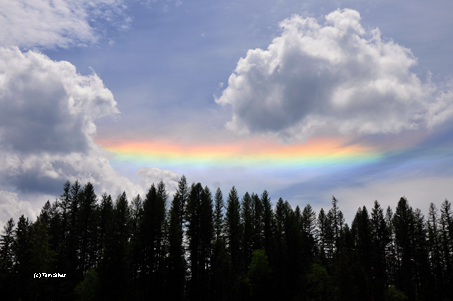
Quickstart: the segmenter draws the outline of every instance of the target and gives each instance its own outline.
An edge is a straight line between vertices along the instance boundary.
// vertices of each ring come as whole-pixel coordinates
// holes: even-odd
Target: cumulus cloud
[[[161,180],[165,183],[167,192],[171,195],[176,192],[180,178],[179,174],[168,170],[164,170],[154,167],[152,168],[144,167],[138,169],[137,175],[142,178],[141,186],[148,190],[152,183],[156,184],[160,182]]]
[[[102,80],[95,74],[88,76],[82,76],[76,72],[76,68],[68,62],[54,62],[44,55],[33,51],[23,53],[17,48],[0,48],[0,139],[2,145],[21,152],[33,152],[66,153],[72,151],[86,152],[91,142],[91,137],[96,131],[94,120],[101,117],[118,113],[113,95],[103,84]]]
[[[29,202],[20,201],[17,194],[12,192],[0,190],[0,224],[3,231],[3,226],[12,216],[15,220],[16,225],[17,223],[17,219],[20,215],[24,214],[24,216],[34,219],[37,214],[31,206]]]
[[[1,11],[0,12],[0,46],[9,46],[32,47],[38,46],[47,47],[67,47],[72,45],[92,43],[96,42],[99,36],[96,30],[92,25],[103,19],[121,29],[126,28],[132,20],[122,12],[127,8],[123,0],[56,0],[52,1],[48,0],[0,0]]]
[[[228,86],[216,102],[223,105],[231,105],[233,110],[232,119],[226,127],[238,133],[247,133],[256,132],[268,135],[275,135],[287,142],[304,140],[311,135],[324,131],[351,134],[395,133],[405,129],[415,129],[423,126],[430,127],[443,122],[453,114],[451,104],[453,99],[451,91],[440,93],[434,84],[430,82],[424,83],[410,70],[417,62],[411,51],[390,40],[382,39],[379,29],[365,30],[360,23],[360,14],[355,10],[346,9],[335,11],[325,16],[325,23],[321,24],[312,18],[306,18],[296,15],[281,22],[282,34],[273,40],[267,50],[257,49],[247,51],[246,57],[240,59],[234,73],[229,77]]]
[[[96,131],[95,121],[99,118],[118,114],[117,104],[112,94],[104,85],[101,79],[95,74],[84,76],[78,74],[75,67],[68,62],[57,62],[40,53],[29,51],[25,53],[15,48],[0,48],[0,189],[14,191],[27,194],[57,195],[61,194],[63,183],[67,180],[73,182],[78,179],[82,184],[91,182],[98,193],[107,192],[114,196],[125,190],[130,197],[146,190],[150,184],[147,180],[162,179],[171,186],[178,175],[167,171],[154,169],[150,171],[144,170],[138,172],[144,179],[142,183],[134,183],[114,170],[108,160],[108,154],[92,141]],[[4,192],[3,199],[10,198],[14,204],[18,202],[16,195]]]

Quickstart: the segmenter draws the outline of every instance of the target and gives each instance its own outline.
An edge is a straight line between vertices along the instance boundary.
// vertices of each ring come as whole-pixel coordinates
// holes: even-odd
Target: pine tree
[[[242,248],[245,267],[250,264],[253,250],[253,231],[254,233],[253,224],[252,199],[248,192],[246,192],[242,200],[241,212],[242,222],[243,220]]]
[[[95,267],[97,260],[96,256],[97,252],[97,210],[97,197],[94,191],[94,188],[91,183],[87,183],[80,195],[80,205],[77,216],[79,244],[79,267],[84,275],[90,269]]]
[[[194,182],[191,187],[190,193],[186,208],[186,218],[185,216],[187,231],[188,247],[191,277],[190,282],[189,300],[198,300],[201,296],[202,292],[200,283],[201,281],[203,261],[201,253],[202,242],[201,215],[201,205],[204,191],[201,183],[194,184]]]
[[[394,286],[397,281],[397,272],[399,265],[396,248],[395,239],[395,234],[393,220],[393,211],[389,205],[386,210],[385,218],[385,222],[389,233],[390,240],[386,247],[386,260],[387,264],[386,268],[387,274],[387,283]]]
[[[430,203],[427,223],[428,237],[428,243],[431,272],[433,276],[433,280],[432,287],[433,285],[432,296],[436,299],[444,299],[442,294],[445,290],[444,288],[443,265],[442,250],[438,211],[434,203]]]
[[[102,299],[107,300],[128,300],[131,275],[129,255],[129,244],[131,220],[131,216],[126,194],[124,191],[117,198],[114,205],[112,222],[109,226],[112,236],[107,238],[104,253],[104,257],[100,269],[100,286]],[[109,203],[107,197],[106,208],[104,209],[108,210]]]
[[[373,250],[371,234],[371,223],[367,208],[364,206],[358,210],[351,226],[357,258],[355,260],[360,268],[356,270],[356,279],[360,280],[359,289],[359,295],[362,296],[363,300],[370,300],[371,296],[372,272],[372,254]]]
[[[161,218],[161,239],[160,243],[156,247],[158,258],[158,276],[159,284],[163,289],[164,285],[165,277],[164,277],[166,265],[166,255],[168,251],[168,237],[167,233],[168,231],[167,208],[167,202],[168,196],[165,185],[161,179],[157,186],[157,209],[159,213],[159,218]]]
[[[215,200],[214,219],[214,223],[216,239],[217,241],[221,239],[223,234],[224,222],[224,206],[223,196],[221,191],[220,188],[218,188],[215,195]]]
[[[1,235],[0,244],[0,290],[2,293],[2,298],[5,298],[5,300],[12,300],[14,295],[13,286],[14,285],[13,281],[14,277],[13,272],[15,258],[14,249],[14,230],[15,224],[13,218],[10,218],[4,226],[3,234]]]
[[[414,267],[413,263],[414,257],[414,217],[412,208],[410,207],[406,198],[402,197],[398,203],[393,219],[393,223],[395,234],[395,241],[397,256],[400,266],[397,276],[396,283],[397,284],[396,288],[400,289],[405,293],[406,293],[410,300],[414,300],[416,289],[414,279]]]
[[[32,224],[28,219],[21,215],[18,221],[17,227],[15,231],[15,240],[13,244],[14,260],[14,273],[15,299],[27,299],[31,298],[31,276],[38,271],[33,270],[32,261],[33,244],[32,239]]]
[[[289,299],[292,299],[305,288],[299,287],[301,278],[308,268],[309,264],[308,256],[304,247],[304,238],[295,213],[292,209],[289,203],[285,200],[284,204],[285,220],[284,224],[285,228],[285,236],[284,238],[286,246],[287,258],[287,271],[286,275],[287,281],[286,287],[288,292]]]
[[[282,198],[279,198],[276,204],[275,211],[275,240],[274,242],[276,255],[275,258],[271,264],[271,268],[275,271],[276,284],[275,285],[278,292],[282,299],[286,300],[290,299],[289,288],[289,274],[290,266],[288,252],[288,245],[287,228],[289,212]],[[296,264],[293,261],[291,265]]]
[[[185,209],[189,196],[190,191],[187,182],[186,177],[183,175],[179,181],[178,184],[178,190],[177,190],[175,195],[174,196],[174,202],[178,202],[177,203],[177,204],[178,209],[174,211],[176,213],[179,220],[181,230],[181,240],[183,240],[183,235],[185,231],[184,226]],[[176,203],[175,204],[176,207]]]
[[[164,230],[166,213],[165,210],[165,199],[158,197],[158,192],[154,184],[152,184],[143,203],[143,217],[140,226],[140,237],[142,253],[140,268],[140,280],[142,287],[142,291],[139,295],[143,294],[145,299],[152,298],[163,298],[163,285],[160,284],[163,279],[161,273],[161,268],[163,264],[161,260],[161,248],[164,238]]]
[[[130,253],[131,278],[130,299],[139,299],[140,293],[140,277],[141,259],[142,259],[141,255],[142,249],[141,250],[140,232],[140,228],[142,220],[143,212],[143,202],[139,194],[133,198],[130,204],[129,209],[131,218],[130,227],[130,243],[129,247]]]
[[[240,205],[238,196],[236,188],[233,186],[229,194],[227,202],[227,208],[225,220],[225,226],[227,242],[227,248],[231,257],[233,268],[236,273],[240,272],[241,259],[240,256],[240,245],[242,229],[242,225],[240,215]]]
[[[99,215],[98,238],[98,244],[99,254],[98,258],[100,262],[104,257],[105,248],[108,240],[112,238],[113,232],[113,203],[110,195],[107,195],[107,193],[102,194],[102,198],[99,210]]]
[[[13,218],[10,218],[4,226],[3,234],[1,235],[0,244],[0,270],[3,275],[11,273],[13,265],[14,257],[13,247],[14,239],[14,230],[15,224]]]
[[[63,259],[60,253],[62,250],[65,243],[62,230],[62,223],[61,204],[57,200],[51,204],[48,200],[43,207],[40,214],[37,218],[37,222],[33,225],[36,226],[39,222],[40,227],[44,228],[46,233],[39,234],[44,237],[43,242],[47,236],[49,237],[49,245],[47,248],[51,251],[52,258],[47,269],[50,271],[62,271],[64,267]],[[50,293],[52,294],[52,298],[61,298],[62,284],[64,283],[64,279],[57,279],[54,281],[47,282],[42,298],[50,298]],[[33,229],[38,229],[37,227]]]
[[[261,203],[263,207],[263,219],[262,217],[263,225],[263,243],[265,252],[269,258],[271,265],[274,258],[274,215],[272,209],[272,205],[270,197],[269,198],[268,193],[265,189],[261,196]]]
[[[426,300],[433,296],[432,294],[433,292],[431,284],[431,279],[428,255],[427,235],[427,231],[426,224],[424,217],[420,209],[417,208],[414,212],[413,216],[414,220],[413,246],[414,250],[414,282],[415,282],[417,298],[422,300]]]
[[[79,222],[80,222],[79,215],[80,205],[83,191],[79,182],[75,181],[69,192],[69,203],[68,222],[66,244],[64,252],[66,265],[63,272],[68,275],[65,278],[68,287],[73,287],[83,279],[83,271],[80,265],[80,246],[81,234],[80,232],[81,228]],[[72,290],[69,294],[68,298],[73,298],[73,293]]]
[[[252,237],[253,249],[255,250],[264,249],[263,240],[263,223],[264,223],[263,219],[264,211],[263,204],[261,200],[257,194],[252,193],[251,200],[252,198],[252,212],[253,222],[252,221],[253,228],[253,233]]]
[[[169,232],[168,236],[169,246],[169,252],[168,281],[169,285],[167,288],[169,300],[183,300],[185,279],[185,264],[184,249],[182,243],[182,230],[179,215],[180,209],[178,196],[176,194],[173,199],[169,213]]]
[[[337,200],[333,195],[332,198],[332,207],[330,210],[332,218],[331,219],[331,226],[333,233],[334,247],[334,251],[335,251],[339,242],[340,235],[341,231],[344,221],[343,216],[337,205],[338,201]]]
[[[167,289],[169,298],[170,296],[174,300],[182,300],[184,294],[186,271],[185,249],[188,245],[184,240],[186,229],[185,221],[187,204],[189,197],[189,186],[188,188],[186,177],[183,175],[178,183],[178,188],[173,197],[170,210],[168,217],[168,247],[169,256],[168,260],[169,268]],[[179,238],[175,236],[179,234]]]
[[[302,214],[302,230],[306,238],[306,244],[307,254],[311,257],[309,258],[314,258],[318,253],[317,246],[316,233],[316,223],[317,225],[316,214],[309,203],[304,208]]]
[[[71,211],[71,197],[70,193],[71,185],[69,181],[66,181],[63,186],[63,193],[60,197],[60,200],[59,205],[61,209],[62,213],[62,220],[61,235],[65,240],[68,236],[68,234],[70,222],[70,217],[69,215]]]
[[[446,287],[445,295],[449,296],[453,295],[453,214],[451,210],[451,203],[446,199],[441,206],[440,230],[441,236],[441,241],[444,260],[444,265],[445,269],[444,273],[445,277],[445,289]]]
[[[371,215],[371,240],[373,253],[372,254],[372,293],[377,299],[382,300],[384,297],[384,292],[387,285],[387,275],[386,268],[388,263],[386,261],[386,250],[387,246],[390,242],[390,232],[385,221],[385,218],[383,210],[379,203],[375,200]]]
[[[51,249],[50,236],[48,233],[46,223],[38,220],[34,224],[30,224],[30,250],[28,268],[33,271],[43,271],[46,273],[52,274],[56,272],[53,268],[53,263],[56,253]],[[48,299],[52,291],[48,288],[53,284],[49,283],[52,279],[48,279],[43,277],[43,278],[29,280],[29,285],[27,290],[30,296],[33,296],[34,299]],[[61,283],[62,279],[57,279],[54,281]]]
[[[208,187],[206,185],[202,193],[200,208],[200,229],[201,239],[200,244],[201,248],[200,257],[200,278],[201,296],[200,300],[211,300],[212,296],[211,274],[212,270],[212,263],[211,261],[213,253],[214,231],[214,223],[213,202],[212,195]]]
[[[317,222],[316,239],[318,243],[320,257],[322,261],[325,261],[326,257],[327,245],[328,237],[327,239],[328,233],[328,222],[327,217],[323,208],[322,207],[318,215]]]

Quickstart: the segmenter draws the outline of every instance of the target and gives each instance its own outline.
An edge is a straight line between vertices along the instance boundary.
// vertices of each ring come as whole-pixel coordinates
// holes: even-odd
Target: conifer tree
[[[445,286],[446,290],[445,295],[450,296],[453,294],[453,214],[451,208],[451,204],[447,199],[442,203],[441,207],[440,228],[442,249],[443,253],[445,270],[444,274],[445,276]]]
[[[186,219],[186,208],[189,196],[189,188],[188,188],[185,176],[183,175],[178,183],[178,189],[175,194],[172,201],[169,214],[169,232],[168,236],[169,246],[169,286],[168,285],[169,296],[173,296],[173,298],[180,299],[182,298],[184,291],[186,262],[185,258],[184,233],[186,228],[183,221]],[[174,288],[170,283],[174,283]]]
[[[318,218],[310,205],[293,210],[289,203],[280,198],[273,210],[267,190],[260,196],[246,193],[240,202],[235,186],[229,193],[225,217],[222,193],[218,188],[214,200],[208,187],[203,188],[200,183],[192,185],[190,190],[182,176],[168,213],[166,207],[167,193],[163,182],[151,186],[144,200],[138,194],[129,205],[125,193],[120,194],[114,204],[110,196],[104,193],[98,206],[93,186],[88,182],[82,189],[78,181],[73,184],[66,182],[60,199],[52,203],[46,201],[35,223],[21,215],[15,229],[13,218],[8,221],[0,238],[0,290],[5,300],[74,300],[79,299],[114,300],[244,300],[269,299],[302,300],[451,300],[453,284],[453,215],[450,202],[445,199],[439,212],[431,202],[426,220],[419,208],[413,210],[403,196],[399,201],[394,215],[390,205],[385,212],[376,200],[369,216],[366,206],[358,208],[350,229],[344,222],[344,218],[334,197],[329,211],[320,210]],[[48,279],[43,276],[37,280],[32,277],[35,272],[46,273],[58,272],[66,274],[66,278]]]
[[[236,188],[233,186],[229,194],[227,201],[227,209],[225,219],[225,223],[227,243],[227,248],[231,257],[233,268],[236,273],[240,273],[240,266],[241,262],[240,253],[240,246],[242,229],[242,225],[240,215],[240,205],[238,196]]]
[[[13,244],[14,260],[14,282],[16,299],[20,298],[25,299],[31,298],[30,286],[31,282],[30,276],[37,272],[33,270],[32,261],[33,244],[32,239],[32,223],[22,214],[19,218],[16,230],[15,231],[15,240]]]
[[[281,197],[276,203],[275,212],[275,225],[276,223],[274,241],[276,255],[271,265],[272,269],[275,271],[276,279],[276,290],[282,298],[286,300],[290,298],[288,288],[289,265],[287,227],[289,211]]]
[[[333,233],[334,247],[336,250],[336,248],[338,244],[341,231],[344,221],[343,216],[337,205],[338,203],[337,199],[333,196],[332,197],[332,207],[329,211],[331,212],[332,219],[331,217],[331,226]]]
[[[186,177],[183,175],[179,181],[178,184],[178,191],[177,189],[175,196],[174,194],[175,209],[174,211],[178,218],[181,230],[181,239],[183,242],[183,235],[185,230],[184,227],[185,210],[186,206],[189,196],[190,191],[187,182]]]
[[[387,280],[388,284],[392,284],[395,285],[397,280],[397,271],[398,263],[396,247],[395,242],[395,236],[393,220],[393,211],[389,205],[386,210],[385,219],[386,224],[388,231],[389,229],[390,240],[386,247],[386,262],[388,263],[386,268],[387,270]]]
[[[104,257],[104,253],[107,242],[107,240],[112,238],[113,232],[113,205],[112,201],[111,196],[104,193],[102,196],[102,198],[99,210],[99,215],[98,238],[98,245],[99,253],[98,260],[101,261]]]
[[[211,260],[213,255],[214,229],[214,223],[213,202],[212,195],[207,185],[205,187],[201,195],[200,214],[200,229],[201,239],[200,244],[201,248],[200,257],[200,276],[201,296],[200,300],[211,300],[212,296],[211,274],[212,270],[212,264]]]
[[[360,281],[360,284],[358,285],[359,295],[363,297],[364,300],[369,300],[371,296],[370,293],[371,289],[370,289],[372,281],[372,265],[371,265],[373,250],[371,235],[371,223],[367,208],[364,206],[358,210],[351,226],[356,252],[356,262],[361,268],[356,270],[356,279]]]
[[[92,184],[88,182],[80,194],[80,206],[76,218],[77,219],[79,243],[79,267],[82,273],[84,274],[90,269],[95,267],[97,260],[96,256],[97,252],[97,198]]]
[[[316,227],[317,220],[316,219],[316,214],[309,203],[304,208],[302,212],[302,230],[306,238],[305,240],[306,244],[307,254],[311,257],[309,258],[314,258],[317,254]]]
[[[231,261],[231,258],[227,252],[225,242],[225,231],[224,208],[225,207],[222,193],[219,187],[215,195],[214,224],[216,237],[213,251],[212,264],[212,277],[211,281],[212,285],[212,295],[214,300],[225,300],[231,293],[233,284],[232,277],[233,273]]]
[[[14,230],[15,224],[13,218],[10,218],[4,226],[3,233],[0,240],[0,290],[2,293],[2,298],[5,298],[5,300],[12,300],[14,295],[14,289],[13,291],[14,283],[13,266],[15,258],[14,247]]]
[[[161,239],[160,243],[156,247],[158,258],[158,279],[161,287],[163,288],[164,286],[165,277],[164,277],[166,265],[166,256],[168,249],[168,237],[167,233],[168,229],[167,210],[167,202],[168,196],[165,185],[161,179],[157,186],[157,206],[156,208],[159,214],[159,218],[161,219]]]
[[[269,258],[270,263],[273,261],[274,257],[274,217],[271,200],[266,190],[264,190],[261,196],[261,203],[263,207],[263,241],[264,249],[266,254]]]
[[[200,282],[203,272],[203,260],[201,252],[202,242],[201,215],[201,207],[203,195],[204,192],[201,183],[193,183],[191,187],[189,198],[187,202],[185,219],[186,221],[188,245],[188,252],[191,277],[190,276],[189,299],[192,300],[198,300],[202,294]]]
[[[82,192],[82,188],[79,182],[76,180],[69,190],[69,210],[68,214],[67,241],[64,252],[65,254],[66,267],[64,271],[67,275],[65,278],[68,286],[73,287],[79,283],[83,278],[83,271],[80,265],[80,232],[81,229],[79,223],[80,219],[78,219]],[[71,292],[67,298],[72,298],[74,292]]]
[[[187,234],[191,276],[190,285],[190,291],[189,298],[192,300],[204,300],[208,299],[209,295],[208,269],[210,265],[209,259],[211,254],[211,245],[214,235],[213,215],[212,204],[212,196],[207,186],[204,190],[200,183],[192,185],[187,203],[186,212]]]
[[[308,259],[309,257],[304,249],[304,243],[303,232],[302,232],[295,214],[287,200],[284,203],[285,220],[284,225],[285,229],[284,232],[285,234],[284,239],[286,247],[287,256],[286,267],[287,265],[286,274],[287,283],[285,286],[288,293],[289,299],[293,299],[296,296],[297,292],[296,288],[301,285],[299,280],[300,280],[303,274],[308,268],[309,263]],[[305,288],[301,287],[299,291],[299,292]]]
[[[161,269],[163,262],[161,262],[160,253],[161,248],[164,237],[165,213],[165,200],[158,196],[158,192],[154,184],[152,184],[143,203],[143,215],[140,226],[140,237],[142,253],[141,254],[140,276],[140,280],[142,288],[141,296],[143,293],[144,299],[153,298],[163,298],[163,286],[160,285],[162,280]]]
[[[441,297],[447,297],[442,294],[445,290],[443,286],[444,281],[443,272],[443,264],[441,238],[439,225],[439,221],[438,210],[434,204],[435,203],[430,203],[427,223],[429,256],[430,260],[431,271],[433,276],[432,282],[433,288],[432,294],[435,299],[444,299]]]
[[[375,200],[371,215],[371,237],[373,254],[372,252],[372,262],[373,272],[372,276],[373,282],[372,294],[381,300],[384,298],[384,292],[387,285],[387,275],[386,268],[388,263],[386,261],[386,250],[387,246],[390,242],[390,232],[385,221],[384,211],[378,202]]]
[[[414,300],[415,296],[416,288],[414,280],[414,268],[413,264],[414,256],[414,244],[413,246],[414,238],[414,217],[412,208],[410,207],[406,198],[402,197],[398,203],[393,219],[393,223],[395,235],[395,240],[397,259],[399,261],[400,267],[398,271],[396,282],[396,288],[401,289],[408,296],[410,300]]]
[[[246,192],[242,200],[241,211],[241,215],[243,223],[242,246],[243,257],[245,266],[248,266],[250,263],[253,250],[253,220],[252,203],[252,199],[248,192]]]
[[[433,291],[431,284],[431,279],[428,255],[427,235],[427,231],[426,224],[424,217],[420,209],[417,208],[414,212],[413,216],[414,222],[413,244],[414,252],[414,264],[414,280],[416,288],[416,294],[418,299],[425,300],[432,296]]]
[[[29,271],[43,271],[50,274],[57,272],[53,268],[53,262],[55,258],[55,252],[51,249],[50,238],[47,229],[47,225],[39,220],[35,221],[37,222],[30,224],[30,249],[31,253],[29,258],[28,267]],[[27,288],[29,295],[36,299],[48,299],[52,291],[48,289],[52,286],[52,283],[48,283],[53,279],[48,279],[44,277],[36,279],[30,277],[28,289]],[[62,279],[56,279],[56,282],[61,285]],[[33,275],[31,273],[27,275]]]
[[[328,222],[327,217],[323,208],[322,207],[318,215],[317,222],[316,239],[318,243],[321,260],[325,259],[326,257],[327,245]]]
[[[221,239],[223,234],[224,222],[224,202],[222,193],[219,187],[216,191],[215,198],[214,220],[214,224],[216,239],[217,241]]]
[[[169,231],[168,235],[169,247],[169,256],[168,260],[169,264],[168,279],[169,284],[167,288],[169,300],[183,300],[184,293],[185,271],[185,266],[184,249],[182,243],[182,230],[179,215],[180,209],[178,196],[175,195],[172,202],[169,213]]]
[[[253,249],[255,250],[262,249],[264,248],[263,241],[263,227],[264,211],[263,204],[261,200],[257,194],[252,193],[251,200],[252,198],[252,202],[253,230]]]
[[[71,194],[70,196],[71,183],[68,181],[66,181],[63,186],[63,193],[60,197],[60,200],[59,205],[61,209],[62,220],[61,235],[64,239],[66,239],[68,235],[68,231],[69,231],[68,227],[70,223],[70,217],[69,215],[71,211]]]
[[[111,237],[107,237],[106,242],[103,261],[101,262],[100,275],[100,283],[101,291],[100,295],[103,300],[127,300],[129,295],[130,279],[129,243],[131,220],[130,210],[128,205],[126,193],[122,192],[117,198],[114,205],[112,223],[108,226],[110,231],[106,233]],[[109,203],[108,197],[104,208],[108,211]]]

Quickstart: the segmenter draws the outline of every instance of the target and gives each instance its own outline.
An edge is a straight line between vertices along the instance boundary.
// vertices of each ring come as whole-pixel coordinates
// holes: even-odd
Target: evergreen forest
[[[60,198],[54,202],[47,202],[34,222],[23,215],[16,222],[11,218],[5,225],[0,237],[0,300],[186,300],[190,301],[219,300],[349,300],[453,300],[453,215],[450,202],[446,199],[438,210],[432,202],[427,217],[419,209],[413,209],[406,198],[401,197],[394,208],[382,208],[376,200],[371,208],[360,207],[349,226],[345,221],[337,200],[332,196],[331,208],[317,212],[308,204],[303,208],[292,208],[288,202],[280,199],[273,205],[266,190],[261,195],[245,193],[241,198],[234,186],[224,195],[220,189],[214,192],[198,183],[189,185],[184,176],[179,180],[177,192],[170,197],[163,183],[153,184],[145,196],[138,195],[130,199],[123,193],[114,199],[106,193],[98,198],[91,183],[65,182]]]

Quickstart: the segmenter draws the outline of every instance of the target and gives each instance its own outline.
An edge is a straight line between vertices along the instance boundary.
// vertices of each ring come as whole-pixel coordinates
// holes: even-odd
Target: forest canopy
[[[260,195],[246,192],[241,198],[234,186],[226,195],[218,188],[214,193],[200,183],[189,185],[182,175],[175,194],[170,198],[163,182],[152,184],[145,196],[137,195],[130,199],[123,192],[114,199],[106,193],[98,198],[92,184],[65,183],[60,198],[53,203],[47,202],[34,222],[22,215],[17,222],[11,218],[4,227],[0,240],[0,290],[3,300],[267,300],[409,300],[453,300],[453,215],[450,202],[446,199],[438,210],[432,202],[426,218],[419,209],[413,209],[406,198],[401,197],[394,210],[390,207],[382,208],[377,200],[371,209],[360,207],[350,225],[346,223],[336,198],[332,197],[331,208],[317,212],[308,204],[303,208],[294,208],[281,198],[273,205],[266,189]]]

